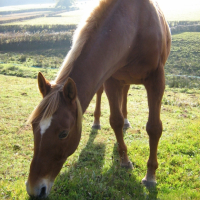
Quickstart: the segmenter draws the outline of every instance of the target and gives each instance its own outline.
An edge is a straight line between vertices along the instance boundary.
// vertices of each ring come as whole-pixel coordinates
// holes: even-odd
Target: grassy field
[[[83,200],[87,199],[98,200],[107,199],[120,200],[147,199],[152,200],[156,199],[165,200],[196,200],[200,199],[200,123],[200,79],[179,78],[175,79],[166,76],[168,85],[179,84],[172,88],[167,87],[163,98],[161,115],[164,130],[159,144],[158,157],[159,167],[157,171],[157,187],[149,191],[139,183],[146,173],[146,164],[149,152],[148,139],[145,128],[148,117],[148,108],[145,88],[141,86],[131,86],[128,97],[128,117],[133,127],[124,132],[125,141],[128,147],[128,155],[134,166],[133,170],[126,170],[119,167],[119,161],[115,136],[109,124],[109,109],[107,99],[103,94],[102,113],[102,130],[98,131],[91,130],[93,119],[93,113],[95,105],[95,97],[83,116],[83,129],[81,141],[77,150],[65,163],[55,182],[48,200],[69,199]],[[25,123],[32,110],[40,101],[41,97],[38,91],[36,77],[39,70],[49,79],[53,79],[70,47],[60,47],[53,49],[39,49],[31,51],[20,51],[0,52],[0,108],[1,112],[0,119],[0,199],[30,199],[26,192],[25,186],[33,153],[33,137],[31,127]],[[199,46],[200,38],[200,33],[182,33],[173,36],[171,54],[165,67],[166,75],[174,74],[200,76],[200,66],[199,62],[200,54]],[[177,3],[171,0],[167,1],[159,0],[168,20],[200,20],[200,6],[197,0],[190,0],[196,5],[191,8],[185,3],[176,8],[172,5]],[[19,25],[30,24],[34,25],[43,24],[77,24],[85,13],[82,9],[78,11],[68,12],[53,18],[49,17],[13,23]],[[82,1],[80,6],[87,7]],[[164,6],[168,4],[173,6]],[[14,10],[19,8],[11,8]]]
[[[199,45],[200,41],[200,32],[187,32],[185,33],[177,34],[172,36],[172,43],[171,52],[166,64],[165,69],[167,84],[173,86],[177,87],[196,88],[200,88],[200,78],[193,78],[183,77],[175,78],[170,75],[179,75],[196,76],[200,77],[200,65],[199,61],[200,53]],[[7,52],[1,52],[0,57],[0,74],[21,76],[22,77],[30,77],[35,78],[37,75],[37,71],[40,70],[51,79],[55,70],[52,71],[51,68],[59,68],[61,64],[69,49],[69,47],[63,46],[58,48],[50,49],[44,49],[29,51],[19,51],[17,48],[15,51]],[[32,66],[42,67],[39,69],[33,68]]]
[[[165,69],[166,70],[166,74],[180,74],[189,75],[200,76],[200,62],[199,64],[200,52],[199,44],[200,40],[200,33],[198,32],[186,32],[180,34],[172,35],[172,43],[170,55],[168,60],[167,61]]]
[[[77,150],[66,162],[56,180],[51,193],[48,199],[56,200],[59,199],[118,199],[174,199],[200,199],[200,140],[199,136],[200,128],[200,90],[194,90],[172,89],[166,88],[165,94],[163,100],[161,116],[163,121],[164,128],[162,137],[160,141],[158,155],[159,167],[157,171],[157,178],[158,184],[156,188],[152,190],[148,190],[139,183],[145,174],[149,150],[148,143],[148,137],[145,130],[145,126],[148,115],[148,110],[146,98],[146,92],[142,86],[132,86],[128,94],[129,119],[133,128],[128,129],[124,134],[125,141],[128,147],[128,153],[130,158],[134,165],[134,169],[128,171],[119,167],[115,136],[108,122],[109,112],[108,103],[104,93],[103,97],[102,116],[101,120],[102,124],[102,130],[97,132],[91,130],[95,99],[92,100],[90,105],[84,115],[83,122],[83,129],[81,141]],[[28,174],[33,151],[33,137],[30,125],[25,125],[26,120],[33,109],[41,99],[36,85],[37,81],[35,79],[12,77],[0,75],[0,107],[1,111],[0,122],[0,157],[0,199],[30,199],[26,193],[24,182],[26,181]]]
[[[13,20],[11,19],[19,20],[23,19],[25,17],[30,17],[44,14],[46,13],[47,15],[48,11],[44,12],[46,11],[41,11],[43,12],[32,12],[24,13],[20,13],[9,15],[2,15],[0,19],[0,23],[1,22],[5,20]]]

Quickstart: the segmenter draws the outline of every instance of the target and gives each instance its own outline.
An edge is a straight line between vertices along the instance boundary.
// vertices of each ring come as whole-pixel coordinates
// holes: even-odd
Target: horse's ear
[[[50,82],[43,76],[41,72],[39,72],[38,75],[38,86],[41,93],[44,98],[50,91],[51,87],[51,86]]]
[[[75,102],[77,95],[77,91],[75,81],[74,83],[73,79],[69,78],[68,79],[63,88],[63,94],[66,101],[70,101],[71,103]]]

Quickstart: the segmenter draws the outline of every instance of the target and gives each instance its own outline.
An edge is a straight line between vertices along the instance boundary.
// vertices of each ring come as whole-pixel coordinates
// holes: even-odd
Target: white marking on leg
[[[124,118],[124,124],[130,124],[128,120],[129,119]]]
[[[98,121],[97,123],[93,122],[93,126],[96,125],[100,125],[100,123]]]
[[[42,136],[50,126],[51,125],[52,117],[52,116],[48,118],[41,121],[40,122],[40,132]]]

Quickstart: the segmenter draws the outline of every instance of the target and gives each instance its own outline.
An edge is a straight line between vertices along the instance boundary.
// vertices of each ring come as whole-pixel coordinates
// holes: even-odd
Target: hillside
[[[19,13],[12,14],[12,22],[8,23],[10,15],[1,17],[0,23],[6,23],[1,25],[0,26],[0,52],[0,62],[2,62],[0,68],[0,73],[3,74],[22,76],[36,77],[35,71],[29,76],[27,72],[30,68],[28,70],[23,67],[20,72],[13,66],[17,64],[28,67],[35,66],[43,69],[52,68],[59,68],[71,44],[71,37],[77,25],[83,17],[86,11],[96,0],[76,0],[76,6],[81,10],[59,13],[55,12],[51,13],[45,12],[41,10],[42,16],[38,13],[31,13],[35,15],[34,19],[29,19],[28,13],[18,14]],[[162,7],[171,28],[172,36],[172,42],[171,53],[165,67],[166,76],[168,85],[179,87],[199,87],[200,83],[200,79],[187,78],[187,83],[183,80],[181,84],[175,83],[174,81],[176,76],[200,76],[200,62],[199,64],[200,52],[199,46],[200,40],[200,5],[197,0],[192,0],[189,2],[184,2],[178,6],[178,0],[172,5],[172,0],[166,1],[162,0],[158,0]],[[170,21],[175,18],[178,21]],[[8,17],[7,21],[3,17]],[[56,56],[56,62],[53,61]],[[22,56],[26,59],[21,59]],[[41,3],[45,3],[43,0]]]
[[[192,75],[190,76],[200,76],[200,65],[199,61],[200,55],[200,50],[199,46],[200,40],[200,33],[198,32],[186,32],[180,34],[172,35],[172,41],[171,52],[165,68],[167,74]]]

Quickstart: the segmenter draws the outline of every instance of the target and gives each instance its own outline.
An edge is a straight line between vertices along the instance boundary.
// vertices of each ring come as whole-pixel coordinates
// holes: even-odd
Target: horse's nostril
[[[39,197],[41,198],[45,196],[46,194],[46,187],[45,186],[41,188],[41,191]]]

